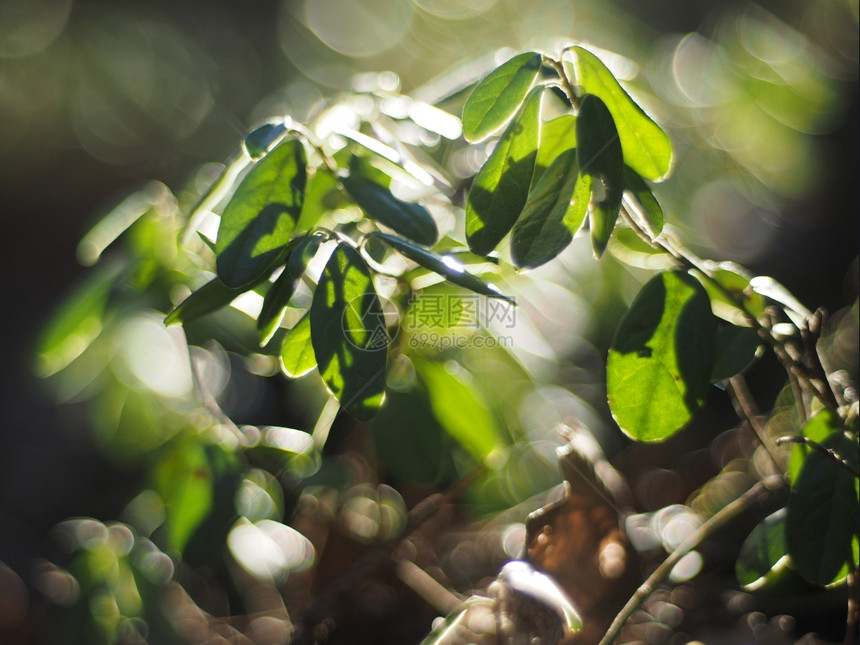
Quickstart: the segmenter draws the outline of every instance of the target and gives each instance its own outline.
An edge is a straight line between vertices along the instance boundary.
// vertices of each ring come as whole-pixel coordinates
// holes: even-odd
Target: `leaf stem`
[[[760,481],[748,490],[742,496],[731,502],[707,520],[660,564],[657,568],[636,591],[616,616],[599,645],[609,645],[617,639],[625,623],[641,604],[669,575],[674,567],[684,556],[717,531],[738,516],[760,498],[775,491],[786,484],[783,476],[773,476]]]
[[[747,422],[771,460],[778,473],[785,470],[784,465],[780,465],[767,434],[766,429],[760,421],[761,413],[749,389],[746,379],[739,375],[729,379],[728,388],[729,394],[736,412],[738,416]]]

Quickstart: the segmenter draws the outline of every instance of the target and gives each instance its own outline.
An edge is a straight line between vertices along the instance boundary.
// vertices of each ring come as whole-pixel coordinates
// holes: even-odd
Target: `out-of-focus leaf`
[[[244,146],[247,153],[254,161],[265,155],[271,146],[282,137],[286,130],[286,125],[283,123],[266,123],[256,128],[247,135],[244,140]]]
[[[213,279],[192,293],[171,311],[165,318],[165,325],[192,322],[229,304],[237,297],[250,289],[252,285],[235,288],[225,286],[218,277]]]
[[[97,272],[66,300],[42,333],[37,345],[37,357],[36,370],[40,376],[47,377],[65,368],[76,358],[81,355],[100,334],[112,287],[116,281],[116,269]]]
[[[782,568],[788,566],[785,526],[786,512],[784,508],[769,516],[754,528],[741,547],[736,563],[735,570],[738,581],[747,591],[756,591],[764,588],[775,580]]]
[[[526,202],[532,179],[540,136],[540,116],[543,92],[541,87],[534,89],[516,117],[508,126],[492,153],[476,176],[468,196],[466,208],[466,236],[470,249],[477,254],[485,255],[492,251],[513,226]]]
[[[428,269],[444,277],[450,282],[479,294],[514,302],[511,298],[503,294],[494,286],[467,272],[459,262],[450,256],[441,256],[437,254],[395,236],[374,231],[371,236],[379,238],[392,248],[411,260]]]
[[[846,565],[857,561],[857,543],[860,526],[860,500],[858,496],[858,481],[851,473],[817,450],[812,450],[806,455],[789,497],[786,524],[786,541],[793,565],[808,581],[827,586],[847,574]],[[833,451],[857,468],[858,464],[858,444],[839,432],[833,432],[821,442],[822,446]]]
[[[626,164],[625,169],[625,188],[634,194],[642,209],[642,213],[648,221],[652,233],[656,236],[662,231],[664,223],[664,216],[662,208],[650,188],[642,177]]]
[[[706,291],[693,277],[681,271],[669,271],[656,276],[644,286],[621,321],[614,337],[607,362],[607,393],[611,412],[623,431],[636,440],[651,442],[662,441],[684,427],[702,404],[713,367],[713,349],[716,326]]]
[[[499,67],[478,84],[465,103],[463,110],[463,135],[469,141],[474,143],[484,139],[497,130],[510,119],[522,102],[538,75],[541,63],[541,55],[533,52],[527,52],[515,56]]]
[[[370,271],[358,251],[346,244],[339,244],[328,261],[316,289],[309,314],[313,347],[320,373],[328,388],[349,413],[360,420],[367,420],[373,416],[383,400],[388,338],[382,307],[374,289]]]
[[[714,364],[710,378],[711,382],[717,382],[731,378],[746,371],[764,352],[764,347],[756,331],[747,327],[726,326],[718,329],[715,340],[714,357]]]
[[[592,53],[580,47],[573,47],[576,83],[584,92],[598,97],[605,103],[617,126],[621,145],[626,163],[642,177],[652,180],[660,180],[669,173],[672,157],[671,143],[668,136],[631,98],[621,86],[607,67]]]
[[[385,402],[371,424],[371,430],[375,452],[388,471],[399,478],[426,486],[437,484],[445,469],[449,459],[443,440],[443,430],[434,415],[427,394],[421,386],[417,384],[407,392],[387,390]]]
[[[317,364],[311,337],[310,315],[305,314],[287,334],[284,339],[280,355],[280,363],[282,371],[289,377],[297,378],[311,371]]]
[[[766,305],[764,298],[751,289],[750,282],[753,277],[746,269],[732,262],[726,261],[710,264],[710,270],[707,276],[698,273],[694,274],[702,283],[709,295],[714,314],[736,326],[750,326],[749,315],[757,317],[763,313]]]
[[[678,262],[671,254],[646,242],[632,229],[624,227],[616,227],[607,247],[610,253],[619,260],[631,266],[652,270],[664,270],[677,266]]]
[[[578,147],[578,159],[580,172],[591,177],[592,201],[589,209],[592,245],[595,257],[599,257],[603,254],[616,223],[623,198],[624,184],[624,160],[617,129],[612,116],[601,99],[592,95],[586,95],[582,100],[576,124]]]
[[[306,162],[304,148],[299,140],[292,138],[283,142],[261,159],[242,181],[222,214],[216,245],[218,277],[229,287],[239,287],[253,284],[270,272],[283,253],[294,231],[302,208],[306,183]]]
[[[421,244],[432,246],[438,238],[438,231],[434,219],[424,207],[417,204],[403,201],[394,196],[389,189],[360,175],[352,174],[342,179],[343,186],[350,196],[371,218],[399,233]]]
[[[217,540],[214,529],[221,535],[222,544],[235,510],[232,501],[238,481],[238,463],[234,455],[215,445],[207,443],[199,437],[193,436],[177,441],[158,463],[154,473],[155,487],[165,503],[167,540],[171,547],[182,553],[205,523],[209,523],[213,531],[212,535],[199,537],[197,541],[203,544],[212,539]],[[227,509],[221,508],[227,495]],[[226,522],[221,521],[226,516]]]
[[[451,360],[443,364],[415,355],[412,359],[419,377],[426,389],[434,415],[442,426],[472,457],[481,463],[496,448],[502,445],[503,441],[490,408],[479,391],[471,382],[474,376],[457,363]]]
[[[558,155],[535,185],[529,196],[521,215],[513,229],[511,239],[511,255],[515,265],[522,268],[536,267],[554,258],[572,241],[574,235],[583,223],[589,199],[590,187],[590,177],[579,173],[576,149],[570,149]]]

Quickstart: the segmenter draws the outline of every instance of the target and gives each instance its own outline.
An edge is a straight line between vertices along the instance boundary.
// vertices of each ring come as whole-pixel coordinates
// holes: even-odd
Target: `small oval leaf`
[[[302,208],[306,181],[306,159],[302,143],[294,138],[285,141],[261,159],[242,181],[222,214],[216,245],[217,260],[216,265],[218,277],[229,287],[239,287],[249,285],[262,278],[273,268],[289,242]]]
[[[280,366],[285,375],[291,378],[296,378],[308,373],[317,366],[317,362],[312,343],[311,334],[310,316],[306,313],[285,336],[280,354]]]
[[[576,81],[585,93],[597,96],[606,104],[617,126],[626,163],[642,177],[652,180],[659,180],[668,175],[671,166],[672,154],[671,142],[668,136],[633,100],[618,82],[610,70],[592,53],[580,47],[573,47]]]
[[[511,254],[514,265],[521,268],[532,268],[542,265],[557,256],[572,240],[574,235],[583,223],[589,199],[590,189],[590,180],[588,176],[579,173],[576,149],[569,149],[558,156],[536,183],[512,232],[511,241]]]
[[[403,201],[394,196],[388,188],[356,174],[351,174],[341,180],[347,192],[355,202],[368,216],[391,229],[421,244],[431,246],[438,240],[438,230],[434,219],[424,207],[417,204]]]
[[[459,261],[449,256],[441,256],[426,249],[417,246],[401,238],[391,235],[378,232],[373,232],[370,236],[379,238],[392,248],[414,262],[444,277],[450,282],[479,294],[514,302],[511,298],[500,292],[498,288],[465,271]]]
[[[774,574],[782,567],[788,565],[787,551],[785,533],[785,524],[786,512],[784,508],[769,516],[754,528],[741,547],[736,563],[736,575],[739,583],[748,591],[755,591],[760,589],[775,578]]]
[[[287,305],[293,294],[296,284],[296,280],[285,267],[284,269],[275,281],[269,288],[264,298],[262,306],[257,318],[257,328],[260,333],[260,346],[267,344],[281,324]]]
[[[383,399],[388,339],[382,307],[374,289],[369,269],[357,250],[342,242],[335,249],[326,265],[315,292],[309,314],[313,347],[320,373],[326,385],[346,410],[357,419],[366,420],[372,418]]]
[[[538,75],[541,64],[541,55],[533,52],[527,52],[515,56],[492,72],[478,84],[463,106],[463,133],[465,138],[473,143],[483,140],[497,130],[510,119],[522,102]]]
[[[601,99],[592,95],[586,95],[582,100],[576,124],[578,147],[578,157],[580,172],[590,176],[592,185],[592,202],[589,209],[592,245],[595,257],[600,257],[604,252],[616,223],[623,198],[624,185],[624,159],[617,129],[612,116]]]
[[[710,378],[711,382],[717,382],[731,378],[746,371],[764,352],[764,347],[756,331],[747,327],[725,326],[718,329],[715,340],[715,359],[713,368]]]
[[[843,577],[846,564],[852,561],[860,523],[860,500],[858,500],[857,481],[848,469],[842,467],[818,450],[811,450],[806,456],[790,494],[787,508],[786,539],[793,566],[810,582],[823,585],[830,584]],[[858,463],[858,444],[838,431],[821,441],[822,446],[833,451],[856,467]]]
[[[485,255],[492,251],[511,229],[519,216],[526,202],[532,180],[540,137],[540,116],[542,101],[542,88],[537,88],[531,93],[517,116],[505,131],[492,153],[476,176],[468,196],[466,208],[466,233],[468,245],[472,251],[480,255]]]
[[[706,292],[696,279],[681,271],[669,271],[655,276],[642,289],[621,321],[610,348],[607,364],[607,394],[611,412],[622,430],[629,436],[640,441],[655,442],[664,440],[685,426],[703,402],[712,371],[714,338],[716,327]]]
[[[247,154],[254,160],[256,160],[263,156],[275,142],[279,140],[286,130],[286,125],[283,123],[266,123],[252,130],[245,138],[243,142]]]

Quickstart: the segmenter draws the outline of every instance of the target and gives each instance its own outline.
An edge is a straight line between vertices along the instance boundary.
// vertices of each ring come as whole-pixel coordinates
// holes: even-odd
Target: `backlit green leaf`
[[[715,340],[714,359],[714,365],[710,378],[711,382],[716,382],[731,378],[746,371],[764,352],[764,347],[756,331],[747,327],[725,326],[718,329]]]
[[[414,355],[413,362],[420,379],[426,388],[434,415],[442,426],[472,457],[481,462],[497,447],[503,443],[495,420],[488,404],[472,382],[473,375],[455,361],[449,361],[444,364]]]
[[[346,244],[339,244],[328,261],[316,289],[310,311],[311,338],[320,373],[328,388],[349,413],[360,420],[372,418],[383,399],[388,337],[381,305],[375,292],[369,270],[358,251]]]
[[[395,236],[377,232],[370,235],[379,238],[392,248],[411,260],[428,269],[446,278],[449,282],[486,296],[504,299],[513,303],[512,299],[502,293],[494,286],[467,272],[460,263],[452,257],[439,255]]]
[[[351,174],[342,180],[343,186],[355,202],[371,218],[399,233],[421,244],[432,246],[438,238],[438,231],[435,221],[427,210],[422,206],[401,200],[394,196],[388,188],[356,174]]]
[[[662,441],[684,427],[702,404],[712,371],[715,322],[705,290],[696,280],[684,272],[670,271],[657,275],[644,286],[621,321],[614,337],[607,362],[607,392],[610,409],[621,429],[634,439],[651,442]]]
[[[517,222],[513,229],[511,239],[511,256],[515,265],[522,268],[531,268],[543,264],[558,255],[572,240],[574,235],[583,223],[590,195],[590,177],[578,172],[577,154],[576,149],[570,149],[558,155],[535,185]]]
[[[337,180],[325,166],[316,168],[308,177],[303,205],[296,228],[296,232],[304,232],[312,229],[326,212],[342,207],[349,200],[338,187]]]
[[[625,161],[631,168],[644,178],[652,180],[660,180],[669,173],[672,156],[671,142],[668,136],[632,99],[617,81],[611,71],[592,53],[580,47],[573,47],[576,83],[581,87],[584,93],[599,97],[606,105],[614,120],[619,133]]]
[[[702,283],[710,297],[714,314],[736,326],[751,326],[749,316],[757,317],[763,313],[766,305],[765,299],[759,294],[752,290],[750,283],[753,275],[743,267],[732,262],[725,261],[717,263],[707,263],[709,270],[707,276],[697,272],[695,275]]]
[[[508,126],[492,153],[476,176],[468,196],[466,208],[466,236],[470,249],[479,255],[485,255],[492,251],[511,229],[519,216],[526,202],[532,179],[540,136],[540,118],[542,99],[542,88],[536,88],[529,96],[516,118]]]
[[[297,378],[311,371],[317,364],[311,337],[310,315],[305,314],[287,334],[284,339],[280,355],[280,363],[282,371],[289,377]]]
[[[806,456],[789,496],[786,529],[787,546],[794,567],[808,580],[816,584],[827,585],[843,577],[845,566],[854,559],[860,520],[860,501],[858,497],[858,481],[851,473],[817,450],[811,450]],[[856,468],[858,464],[858,445],[842,433],[836,432],[823,439],[821,445],[835,452]]]
[[[565,114],[541,124],[540,143],[536,157],[535,178],[540,178],[553,161],[562,153],[577,146],[576,131],[576,117],[571,114]]]
[[[647,183],[632,169],[628,166],[625,166],[625,188],[632,193],[642,208],[642,215],[644,215],[650,226],[650,233],[655,236],[660,234],[663,228],[664,222],[664,216],[662,208]]]
[[[805,422],[801,430],[801,435],[808,439],[821,445],[830,435],[843,429],[842,421],[836,412],[826,408],[821,410]],[[791,485],[795,483],[807,455],[813,449],[803,444],[793,444],[787,466],[787,472]]]
[[[63,369],[84,352],[102,331],[103,321],[112,287],[116,283],[117,272],[113,269],[96,273],[66,300],[41,335],[37,344],[37,360],[36,369],[40,376],[47,377]]]
[[[757,526],[753,530],[744,542],[738,555],[735,568],[738,581],[747,590],[754,591],[762,588],[775,577],[775,569],[788,565],[785,526],[786,513],[785,509],[781,509],[769,516]]]
[[[306,162],[304,148],[298,139],[288,139],[262,158],[242,181],[222,214],[216,245],[218,277],[229,287],[239,287],[251,284],[263,277],[271,270],[285,249],[295,229],[302,207],[306,182]]]
[[[580,172],[591,177],[592,201],[589,209],[592,245],[595,257],[599,257],[603,254],[616,223],[623,198],[624,184],[624,160],[617,130],[612,116],[601,99],[592,95],[587,95],[582,100],[576,124],[578,147],[578,159]]]
[[[249,289],[251,285],[235,288],[226,286],[217,277],[210,281],[192,293],[166,316],[165,321],[166,325],[192,322],[229,304],[237,297]]]
[[[210,540],[217,542],[221,533],[221,545],[235,513],[232,501],[239,479],[238,463],[234,455],[217,446],[203,441],[197,435],[178,441],[164,456],[157,465],[154,472],[155,488],[164,501],[166,513],[166,538],[171,547],[182,553],[191,548],[192,538],[197,544],[198,555],[205,557]]]
[[[285,267],[282,272],[268,290],[264,298],[263,304],[257,318],[257,328],[260,333],[260,342],[261,346],[266,344],[281,324],[287,305],[293,294],[296,284],[296,280]]]
[[[616,227],[609,241],[607,248],[612,255],[626,264],[635,267],[653,270],[664,270],[677,266],[678,262],[671,254],[645,241],[632,229],[624,227]]]
[[[522,102],[538,75],[541,63],[541,55],[533,52],[527,52],[515,56],[499,67],[478,84],[466,102],[463,109],[463,134],[467,140],[474,143],[484,139],[494,132],[510,119]]]

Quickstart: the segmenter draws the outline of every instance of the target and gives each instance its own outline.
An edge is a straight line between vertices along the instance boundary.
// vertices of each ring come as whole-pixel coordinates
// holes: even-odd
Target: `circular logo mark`
[[[397,311],[395,306],[390,302],[373,294],[364,294],[347,303],[343,311],[341,323],[343,332],[346,339],[353,347],[363,351],[374,351],[386,349],[396,336],[397,328],[394,324],[397,318]],[[395,330],[392,334],[389,330],[389,325]]]

